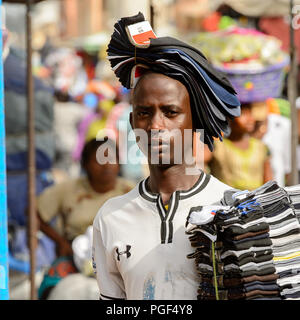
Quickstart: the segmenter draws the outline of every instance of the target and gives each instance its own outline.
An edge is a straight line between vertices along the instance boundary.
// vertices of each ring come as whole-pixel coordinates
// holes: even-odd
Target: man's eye
[[[140,117],[144,117],[149,116],[149,112],[144,111],[140,111],[136,114]]]
[[[167,111],[166,110],[165,115],[169,117],[171,116],[174,116],[178,114],[178,112],[171,110]]]

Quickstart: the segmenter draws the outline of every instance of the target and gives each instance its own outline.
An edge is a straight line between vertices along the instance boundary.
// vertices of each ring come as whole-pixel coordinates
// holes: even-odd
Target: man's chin
[[[173,159],[172,158],[171,159],[169,154],[166,154],[162,152],[161,152],[157,154],[156,153],[148,155],[148,163],[151,165],[155,165],[161,167],[169,167],[175,165],[175,163]]]

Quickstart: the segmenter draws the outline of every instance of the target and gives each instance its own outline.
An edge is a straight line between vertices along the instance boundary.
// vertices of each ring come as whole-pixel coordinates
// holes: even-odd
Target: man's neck
[[[173,192],[180,190],[188,190],[193,187],[198,180],[201,172],[197,170],[194,175],[187,174],[187,166],[183,165],[177,165],[166,167],[161,166],[157,165],[149,165],[150,173],[150,177],[148,181],[148,187],[152,193],[159,193],[161,196],[164,204],[167,204]]]

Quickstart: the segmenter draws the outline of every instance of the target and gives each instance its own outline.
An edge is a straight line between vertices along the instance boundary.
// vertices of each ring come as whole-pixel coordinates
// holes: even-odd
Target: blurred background
[[[27,65],[28,35],[26,2],[2,1],[3,72],[7,209],[4,213],[7,222],[9,299],[16,300],[41,299],[98,299],[97,285],[92,271],[91,250],[91,224],[101,204],[111,197],[128,192],[139,181],[148,175],[147,166],[140,160],[138,164],[128,162],[112,167],[95,168],[92,160],[99,145],[95,140],[109,132],[112,148],[117,148],[119,161],[134,143],[125,146],[117,142],[127,139],[130,129],[128,118],[131,107],[129,97],[130,91],[122,87],[115,77],[106,58],[106,49],[116,21],[122,17],[134,15],[140,11],[151,24],[157,36],[173,36],[198,48],[216,68],[225,73],[235,88],[242,105],[241,118],[231,122],[231,131],[222,144],[217,141],[214,153],[204,150],[205,170],[232,187],[251,190],[274,178],[281,186],[298,184],[300,166],[299,144],[300,110],[299,72],[300,22],[297,16],[300,1],[208,0],[45,0],[30,5],[34,116],[34,208],[36,225],[29,227],[28,166],[28,82]],[[34,244],[28,243],[32,234],[37,236]],[[137,149],[136,158],[142,160],[143,156]],[[98,169],[97,181],[92,177]],[[32,272],[32,258],[35,266]]]

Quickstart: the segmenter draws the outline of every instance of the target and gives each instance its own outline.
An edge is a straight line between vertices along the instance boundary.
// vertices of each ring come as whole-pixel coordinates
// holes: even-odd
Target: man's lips
[[[170,146],[170,145],[169,141],[168,143],[160,140],[158,141],[150,141],[152,142],[148,143],[148,147],[152,149],[158,149],[165,148]]]
[[[160,145],[170,145],[170,141],[168,140],[156,139],[152,139],[148,141],[148,146],[153,145],[153,146]]]
[[[169,152],[170,148],[170,143],[167,143],[160,140],[161,141],[152,141],[152,144],[151,141],[148,145],[149,150],[153,151],[154,152],[158,152],[160,153],[165,152]]]

